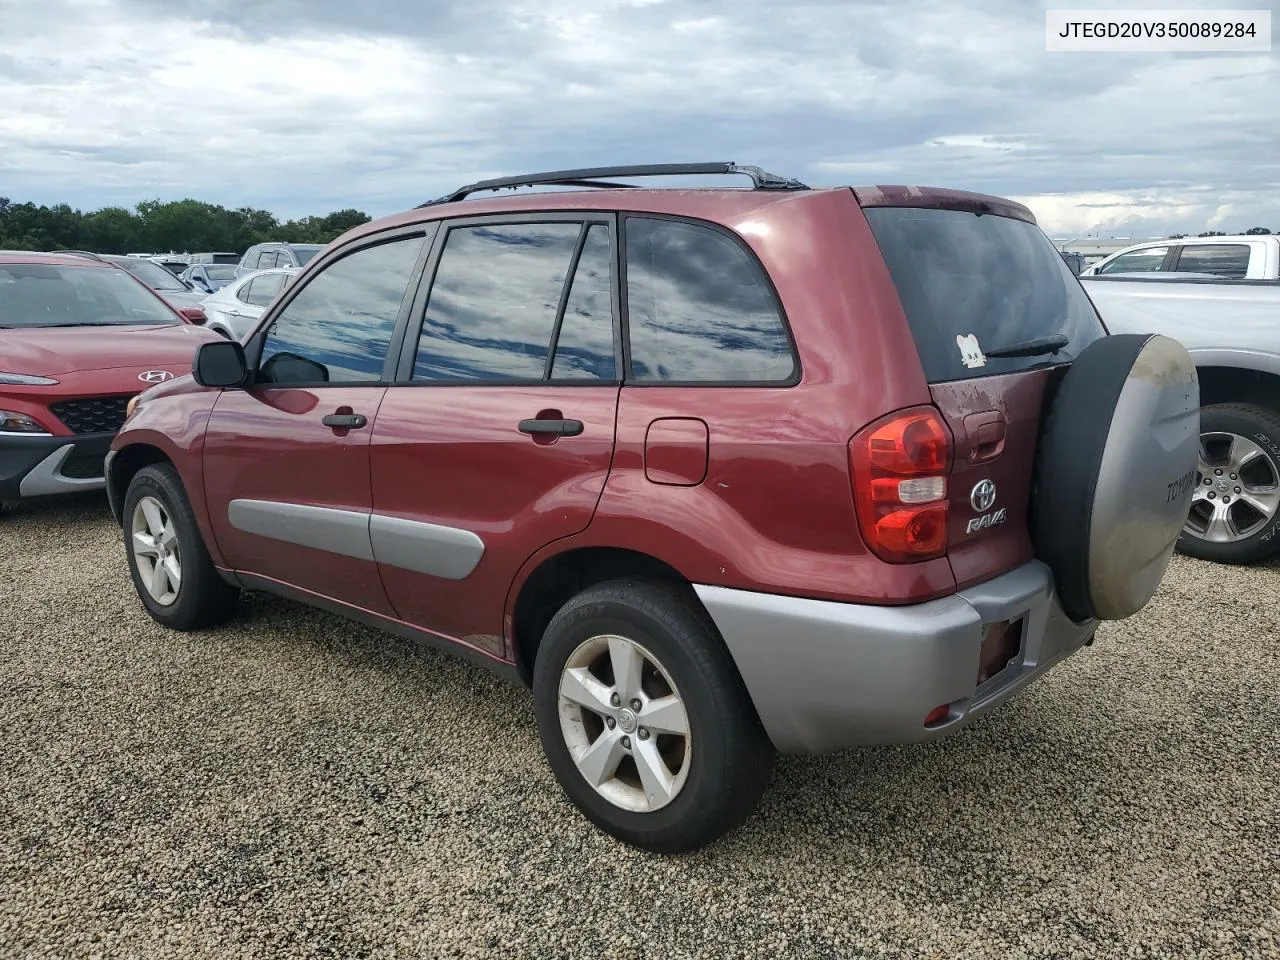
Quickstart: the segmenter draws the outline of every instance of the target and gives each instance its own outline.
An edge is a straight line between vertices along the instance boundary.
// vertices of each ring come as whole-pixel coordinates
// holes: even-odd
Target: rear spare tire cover
[[[1186,520],[1196,477],[1199,441],[1199,387],[1194,363],[1182,344],[1169,338],[1145,333],[1105,336],[1087,347],[1048,395],[1040,441],[1032,506],[1032,534],[1037,556],[1051,568],[1062,607],[1074,621],[1123,619],[1139,611],[1154,596]]]

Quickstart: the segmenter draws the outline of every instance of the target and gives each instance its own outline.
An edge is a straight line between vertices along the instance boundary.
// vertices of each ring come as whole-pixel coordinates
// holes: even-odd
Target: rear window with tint
[[[864,210],[894,282],[909,323],[927,379],[932,383],[1004,374],[1074,359],[1087,345],[1105,333],[1093,307],[1061,255],[1037,226],[1020,220],[962,211],[879,207]],[[985,357],[986,352],[1056,335],[1066,336],[1069,344],[1056,354],[1013,358]]]
[[[1182,248],[1176,268],[1177,272],[1189,272],[1209,274],[1227,279],[1243,279],[1247,275],[1250,251],[1248,245],[1240,244],[1206,245],[1187,245]]]

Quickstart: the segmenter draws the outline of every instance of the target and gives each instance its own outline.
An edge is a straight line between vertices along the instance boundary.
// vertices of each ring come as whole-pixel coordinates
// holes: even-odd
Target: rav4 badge
[[[985,478],[973,486],[970,497],[970,503],[975,512],[984,514],[969,520],[965,531],[967,535],[1004,523],[1007,515],[1006,507],[992,512],[986,513],[995,503],[997,491],[994,482]]]

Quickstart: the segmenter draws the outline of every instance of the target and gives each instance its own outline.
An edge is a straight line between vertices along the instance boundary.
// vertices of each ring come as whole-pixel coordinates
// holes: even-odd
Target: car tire
[[[1280,551],[1280,413],[1258,405],[1227,403],[1202,407],[1200,426],[1201,455],[1197,470],[1197,483],[1186,526],[1178,542],[1178,551],[1188,556],[1224,564],[1251,564],[1270,558]]]
[[[234,615],[240,591],[222,579],[213,566],[178,473],[171,465],[157,464],[140,469],[130,482],[123,502],[122,523],[129,568],[137,594],[152,617],[161,625],[185,632],[215,625]]]
[[[1141,610],[1157,591],[1184,525],[1193,494],[1199,427],[1199,389],[1195,366],[1183,345],[1160,335],[1122,334],[1100,338],[1087,346],[1046,392],[1031,505],[1031,532],[1036,556],[1051,569],[1060,606],[1076,622],[1123,619]]]
[[[566,603],[549,623],[536,656],[533,685],[540,740],[552,769],[569,799],[598,827],[627,844],[662,855],[687,852],[709,844],[741,824],[755,808],[769,781],[775,753],[714,625],[686,586],[655,581],[617,580],[593,586]]]

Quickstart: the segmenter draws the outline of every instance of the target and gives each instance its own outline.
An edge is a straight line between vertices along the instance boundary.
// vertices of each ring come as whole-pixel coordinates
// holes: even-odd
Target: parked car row
[[[252,328],[264,309],[297,272],[299,263],[304,263],[320,249],[320,245],[272,243],[253,246],[237,265],[213,262],[193,263],[176,275],[152,258],[130,255],[96,254],[84,251],[60,251],[77,256],[114,264],[126,270],[195,322],[207,324],[209,328],[225,337],[238,338]],[[286,265],[261,269],[243,268],[242,263],[265,263]]]

